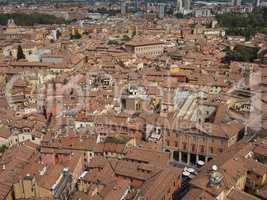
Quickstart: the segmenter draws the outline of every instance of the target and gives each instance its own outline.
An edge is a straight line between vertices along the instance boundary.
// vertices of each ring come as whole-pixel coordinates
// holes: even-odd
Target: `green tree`
[[[77,31],[79,30],[75,30],[74,34],[71,34],[70,37],[72,39],[81,39],[82,35]]]
[[[63,82],[64,82],[64,85],[67,85],[69,81],[69,80],[65,78]]]
[[[131,38],[127,35],[123,35],[122,40],[125,41],[129,41],[130,39]]]
[[[228,49],[226,52],[226,57],[225,55],[224,61],[228,63],[232,61],[250,62],[253,62],[257,57],[257,53],[259,49],[258,48],[254,48],[245,46],[238,45],[232,50]]]
[[[63,18],[59,18],[55,16],[46,14],[39,13],[35,12],[35,13],[28,14],[22,13],[1,13],[0,16],[0,25],[7,25],[8,19],[14,19],[15,23],[20,26],[32,26],[35,24],[62,24],[65,22]]]
[[[8,147],[6,145],[2,145],[1,147],[0,145],[0,153],[4,153],[5,151]]]
[[[265,8],[259,8],[250,13],[226,13],[217,15],[216,18],[218,21],[220,26],[225,27],[226,29],[226,34],[228,35],[239,36],[243,36],[248,40],[258,32],[265,33],[266,33],[266,29],[267,9]]]
[[[17,51],[17,60],[24,59],[25,59],[25,54],[24,56],[23,50],[21,46],[22,45],[19,45]]]

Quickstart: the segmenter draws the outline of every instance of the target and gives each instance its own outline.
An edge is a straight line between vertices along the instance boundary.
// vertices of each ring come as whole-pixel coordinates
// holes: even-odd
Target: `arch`
[[[260,58],[264,56],[267,52],[267,47],[263,47],[265,48],[261,48],[257,53],[258,58]]]

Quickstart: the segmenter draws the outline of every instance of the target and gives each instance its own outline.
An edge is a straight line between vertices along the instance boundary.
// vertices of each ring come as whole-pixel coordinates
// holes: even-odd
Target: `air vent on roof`
[[[69,169],[68,168],[64,168],[63,171],[63,175],[66,176],[69,174]]]
[[[45,166],[40,172],[40,176],[43,176],[45,173],[47,168]]]
[[[251,150],[245,157],[245,158],[249,159],[247,158],[252,158],[253,156],[253,152]]]
[[[210,176],[209,181],[209,185],[212,186],[219,186],[223,178],[222,174],[220,172],[214,171]]]
[[[218,170],[218,166],[217,165],[213,165],[212,168],[213,171],[217,171]]]

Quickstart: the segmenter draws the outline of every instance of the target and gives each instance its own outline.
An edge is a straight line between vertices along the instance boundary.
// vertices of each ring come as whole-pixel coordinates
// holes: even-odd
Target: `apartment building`
[[[266,176],[267,174],[267,166],[265,161],[266,155],[266,139],[260,139],[255,142],[247,143],[242,141],[231,147],[225,152],[219,155],[201,169],[199,174],[190,183],[190,189],[183,199],[187,200],[200,199],[204,199],[237,200],[244,199],[257,200],[262,199],[261,196],[266,190],[264,186],[267,182]],[[260,147],[261,151],[260,155],[257,153]]]
[[[109,191],[107,188],[112,181],[114,187],[116,187],[116,191],[112,191],[120,194],[112,199],[128,199],[126,198],[121,198],[126,196],[133,199],[143,199],[156,200],[161,199],[172,200],[172,196],[175,191],[180,188],[182,179],[181,170],[177,168],[169,166],[161,162],[161,167],[155,165],[154,162],[145,163],[141,162],[137,162],[130,160],[108,160],[101,156],[93,158],[88,167],[88,170],[78,183],[78,187],[80,192],[87,194],[87,196],[93,196],[102,199],[108,198],[106,193],[103,191]],[[143,149],[144,155],[142,160],[149,156],[150,152],[146,153]],[[123,183],[120,188],[117,185],[118,183]],[[160,183],[164,187],[158,187]],[[158,155],[151,159],[155,159]]]
[[[130,52],[134,54],[138,57],[155,57],[160,55],[163,54],[164,48],[164,43],[159,41],[157,42],[140,41],[138,42],[130,42],[125,45],[126,49]]]
[[[242,137],[243,133],[243,125],[236,121],[232,121],[228,123],[217,124],[207,123],[199,124],[186,121],[174,121],[178,119],[173,119],[174,122],[165,119],[165,124],[164,119],[160,119],[155,124],[146,123],[146,139],[150,141],[154,141],[161,140],[163,150],[172,153],[172,158],[177,161],[187,164],[196,165],[200,161],[206,162],[209,161],[216,156],[216,155],[225,151],[225,149],[231,146],[237,142]]]

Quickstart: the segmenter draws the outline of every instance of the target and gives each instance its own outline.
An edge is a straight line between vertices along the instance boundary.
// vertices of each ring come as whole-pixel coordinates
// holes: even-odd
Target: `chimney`
[[[63,176],[65,176],[65,177],[69,175],[69,169],[68,168],[64,168],[63,171]]]

